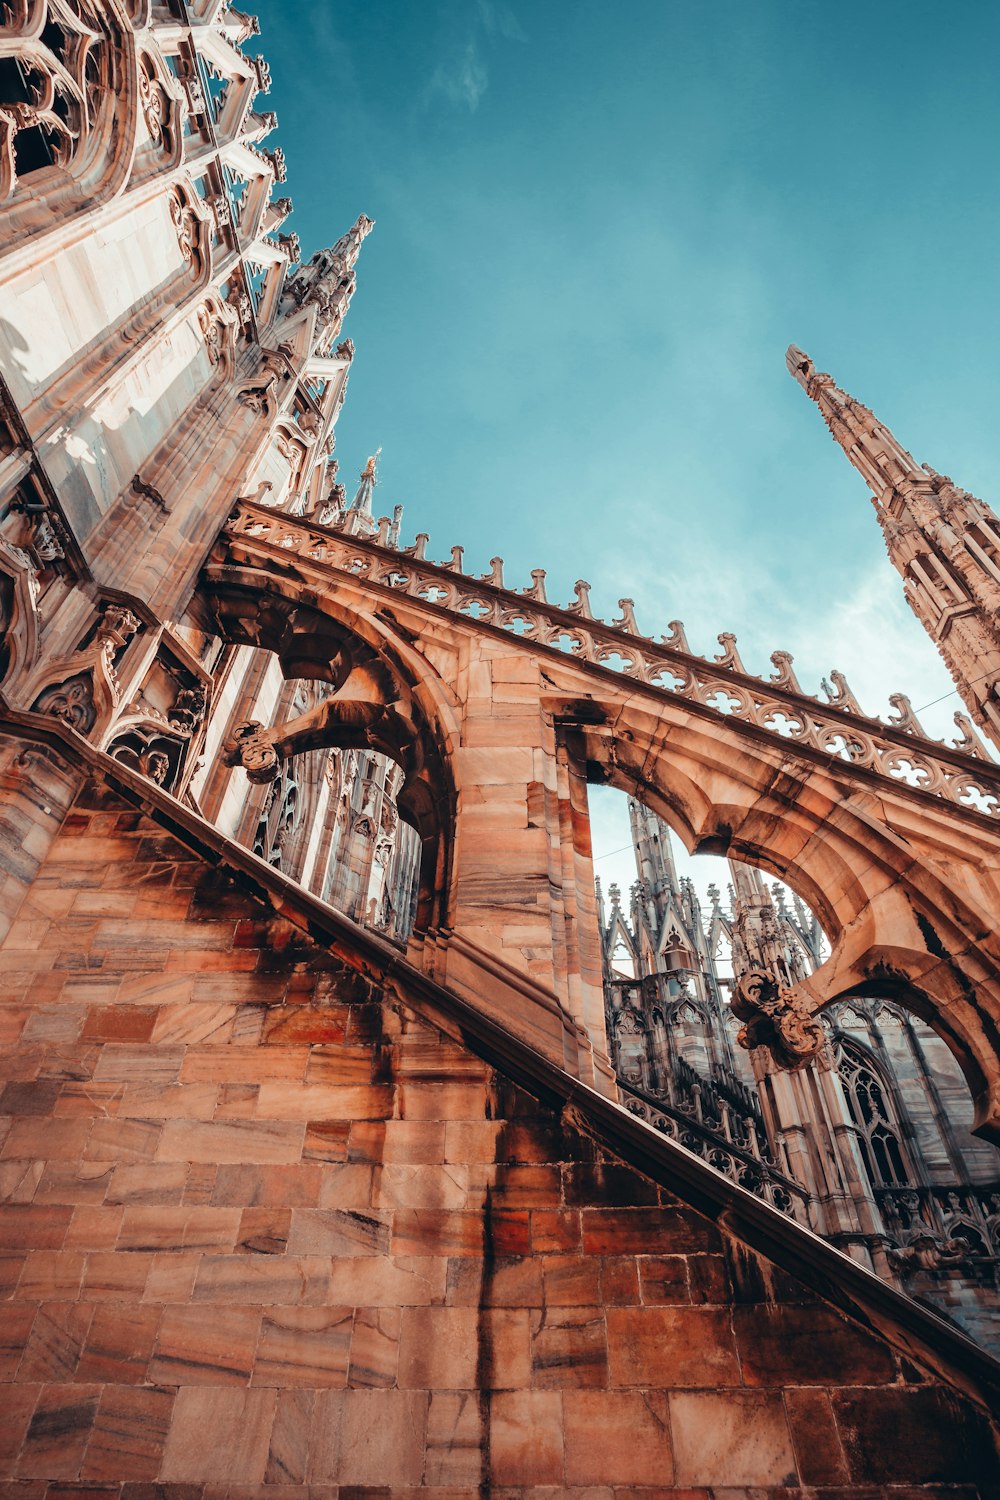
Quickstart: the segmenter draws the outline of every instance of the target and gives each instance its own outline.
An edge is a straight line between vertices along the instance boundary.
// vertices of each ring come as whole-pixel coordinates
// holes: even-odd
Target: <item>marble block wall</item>
[[[87,789],[69,812],[0,948],[3,1091],[0,1095],[0,1273],[0,1500],[92,1496],[138,1500],[358,1500],[421,1494],[431,1500],[570,1495],[585,1500],[784,1500],[801,1493],[822,1500],[971,1500],[996,1494],[997,1457],[987,1420],[969,1403],[729,1236],[670,1190],[623,1165],[577,1127],[422,1018],[399,1007],[110,792]]]

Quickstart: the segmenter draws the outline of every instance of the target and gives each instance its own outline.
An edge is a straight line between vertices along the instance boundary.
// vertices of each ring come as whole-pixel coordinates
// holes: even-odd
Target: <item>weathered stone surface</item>
[[[288,976],[271,953],[267,1018],[321,1016],[330,1002],[343,1011],[342,1040],[303,1041],[310,1027],[262,1026],[259,1040],[179,1041],[176,1023],[125,1042],[103,1014],[96,1034],[73,1044],[93,1075],[106,1048],[125,1088],[134,1086],[120,1049],[143,1079],[180,1078],[198,1112],[208,1088],[223,1108],[235,1102],[225,1091],[256,1077],[256,1057],[282,1082],[272,1120],[171,1117],[158,1122],[107,1115],[108,1095],[95,1093],[88,1113],[75,1077],[34,1096],[49,1112],[17,1117],[34,1127],[69,1123],[74,1134],[37,1138],[55,1151],[37,1176],[15,1175],[33,1197],[0,1207],[9,1258],[0,1375],[6,1377],[0,1485],[71,1485],[133,1500],[342,1496],[512,1496],[709,1500],[709,1494],[779,1500],[819,1485],[822,1500],[869,1500],[886,1484],[967,1486],[946,1500],[972,1500],[994,1461],[985,1419],[935,1381],[650,1179],[601,1154],[593,1142],[428,1023],[380,1001],[384,1021],[352,1029],[353,1003],[331,1001],[329,959],[308,948],[310,988],[288,1001]],[[331,1084],[340,1113],[321,1122],[328,1155],[317,1155],[292,1094],[316,1047],[329,1076],[342,1046],[347,1074],[360,1075],[366,1050],[386,1119],[357,1118],[355,1084]],[[261,916],[253,898],[230,896],[224,913],[198,916],[216,955],[234,952],[238,924]],[[117,980],[120,928],[93,940]],[[140,883],[146,828],[137,819],[128,841]],[[231,1007],[255,976],[237,965],[228,978]],[[426,1096],[414,1119],[396,1114],[403,1092]],[[886,1430],[908,1433],[905,1454],[883,1442]],[[101,1005],[131,1008],[132,990]],[[378,1037],[395,1035],[388,1060]],[[453,1061],[455,1089],[441,1090]]]

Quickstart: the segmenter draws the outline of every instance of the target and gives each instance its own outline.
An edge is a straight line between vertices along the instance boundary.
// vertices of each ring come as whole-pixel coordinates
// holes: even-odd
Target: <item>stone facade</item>
[[[1000,1139],[1000,779],[970,726],[956,747],[926,742],[912,718],[866,718],[841,679],[827,704],[804,693],[784,652],[766,682],[746,673],[731,635],[713,662],[693,655],[678,621],[657,639],[642,634],[628,599],[612,622],[594,619],[583,580],[565,608],[547,600],[544,570],[511,588],[498,556],[485,579],[401,541],[399,511],[376,517],[377,453],[349,504],[333,452],[354,346],[343,333],[369,217],[301,264],[269,112],[267,63],[247,49],[257,23],[221,0],[18,0],[3,9],[0,90],[0,365],[0,1199],[0,1493],[32,1500],[97,1495],[132,1500],[381,1500],[387,1496],[631,1497],[994,1500],[1000,1366],[959,1330],[620,1104],[608,1033],[586,796],[588,781],[618,785],[698,847],[774,871],[809,903],[832,946],[820,966],[752,962],[730,999],[773,1093],[802,1097],[825,1045],[821,1012],[877,998],[918,1014],[956,1059],[982,1138]],[[978,650],[972,611],[960,639]]]

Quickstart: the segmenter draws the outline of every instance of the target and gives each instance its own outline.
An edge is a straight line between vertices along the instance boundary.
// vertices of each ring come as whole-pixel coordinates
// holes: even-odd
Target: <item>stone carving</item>
[[[781,988],[771,974],[764,970],[752,969],[740,977],[734,987],[731,1005],[736,1016],[745,1022],[738,1035],[739,1044],[749,1050],[765,1045],[782,1067],[793,1070],[803,1067],[817,1055],[823,1043],[823,1031],[804,1000],[793,991]]]
[[[241,276],[235,273],[225,294],[225,301],[235,312],[242,327],[247,328],[252,324],[253,309],[251,299],[247,292]]]
[[[906,1278],[918,1272],[939,1274],[966,1266],[969,1256],[969,1245],[962,1239],[942,1239],[928,1231],[919,1231],[906,1245],[887,1248],[887,1257],[891,1265]]]
[[[140,60],[137,73],[139,100],[148,133],[154,145],[169,145],[166,135],[169,122],[169,103],[165,90],[156,75],[154,66],[150,59],[144,56]]]
[[[183,688],[179,691],[169,712],[168,720],[172,728],[187,736],[191,736],[203,719],[207,708],[207,695],[204,687],[200,686]]]
[[[267,416],[269,409],[269,397],[274,381],[273,374],[263,383],[245,387],[237,393],[237,398],[241,404],[260,416]]]
[[[223,764],[231,767],[242,766],[251,782],[258,784],[266,784],[275,781],[279,775],[281,762],[275,748],[271,737],[275,731],[269,731],[260,722],[249,720],[237,724],[233,732],[223,743],[221,757]]]
[[[94,725],[97,715],[93,692],[93,679],[88,673],[81,673],[59,684],[55,684],[43,690],[32,704],[33,711],[46,716],[57,718],[82,734],[86,734]]]
[[[277,241],[285,251],[290,264],[296,264],[301,259],[301,247],[299,237],[296,232],[277,234]]]
[[[272,150],[261,150],[260,154],[271,166],[274,173],[275,181],[280,184],[284,183],[287,178],[287,166],[284,151],[278,146]]]
[[[65,560],[65,551],[57,533],[55,519],[43,513],[35,518],[32,545],[40,561],[47,563]]]
[[[183,81],[191,113],[198,118],[207,114],[207,103],[201,83],[196,74],[192,71]]]
[[[203,238],[203,222],[190,201],[180,190],[175,189],[169,197],[169,210],[183,261],[197,273],[201,270],[204,253]]]
[[[422,763],[419,747],[419,733],[402,700],[396,697],[394,681],[384,666],[375,662],[362,662],[352,666],[338,688],[338,696],[326,698],[288,722],[267,729],[257,721],[242,721],[222,745],[221,758],[225,766],[242,766],[251,782],[266,783],[277,779],[284,761],[311,749],[331,747],[375,750],[414,772]]]
[[[132,726],[114,739],[106,748],[112,757],[166,790],[170,790],[183,761],[183,748],[179,742],[166,735]]]
[[[169,514],[169,510],[159,490],[142,479],[137,472],[133,477],[131,484],[131,492],[147,500],[165,515]]]
[[[198,324],[203,337],[209,362],[214,366],[225,363],[231,351],[231,339],[232,315],[212,302],[207,302],[198,309]]]
[[[103,616],[97,627],[96,637],[107,654],[112,655],[118,650],[124,647],[139,628],[141,622],[134,613],[125,607],[117,604],[107,604]]]

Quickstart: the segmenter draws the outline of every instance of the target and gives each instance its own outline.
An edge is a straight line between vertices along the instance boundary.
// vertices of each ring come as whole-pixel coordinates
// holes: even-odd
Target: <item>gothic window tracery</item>
[[[259,815],[252,846],[253,852],[279,870],[283,867],[284,852],[297,826],[299,790],[297,781],[286,765],[274,782],[270,783]]]
[[[130,73],[134,62],[129,28],[119,17],[117,8],[91,0],[45,0],[30,6],[15,0],[5,7],[0,63],[0,198],[11,198],[24,178],[34,177],[33,190],[42,191],[39,174],[49,174],[53,188],[73,178],[83,181],[91,170],[96,174],[95,188],[107,169],[114,176],[128,168],[124,142],[116,140],[114,121],[128,117],[127,94],[140,86]]]
[[[899,1116],[888,1085],[881,1077],[872,1060],[859,1045],[840,1038],[837,1051],[837,1069],[865,1168],[873,1187],[902,1186],[911,1180]]]

